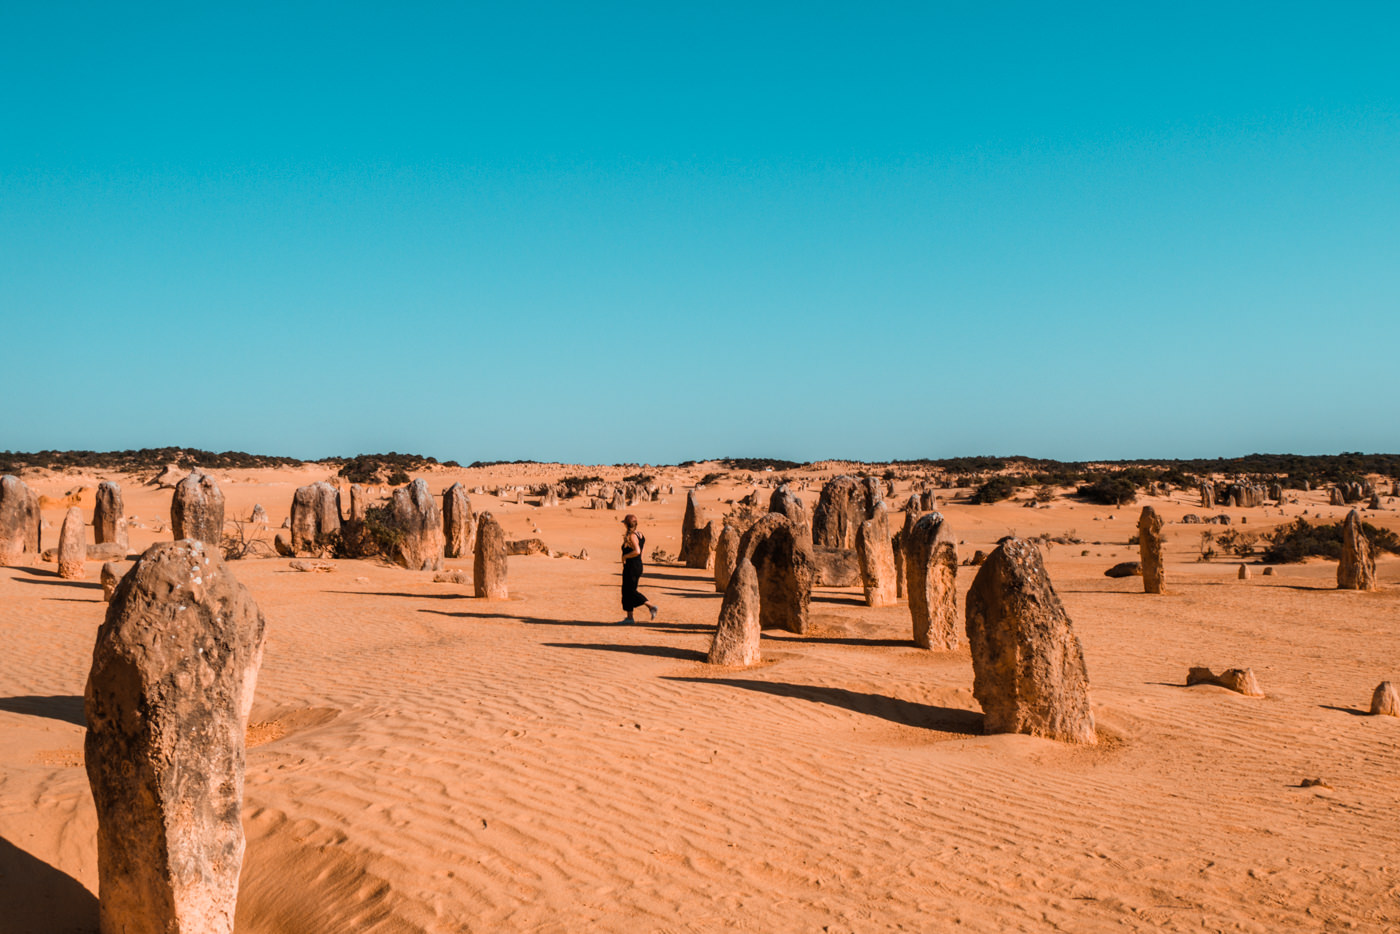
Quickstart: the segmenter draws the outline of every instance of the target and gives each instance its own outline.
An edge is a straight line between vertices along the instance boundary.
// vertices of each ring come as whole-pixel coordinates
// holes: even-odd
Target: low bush
[[[989,504],[1004,500],[1013,495],[1018,490],[1018,485],[1012,477],[1003,475],[993,477],[980,485],[971,497],[970,502],[974,504]]]
[[[1343,540],[1343,522],[1338,522],[1332,525],[1313,525],[1301,518],[1291,523],[1279,526],[1263,537],[1268,543],[1262,555],[1263,562],[1274,564],[1299,562],[1310,556],[1317,556],[1340,560]],[[1387,551],[1400,554],[1400,535],[1362,521],[1362,529],[1374,551]]]
[[[1136,486],[1132,480],[1124,476],[1110,475],[1100,477],[1091,482],[1078,487],[1075,495],[1090,502],[1102,505],[1119,506],[1137,501]]]

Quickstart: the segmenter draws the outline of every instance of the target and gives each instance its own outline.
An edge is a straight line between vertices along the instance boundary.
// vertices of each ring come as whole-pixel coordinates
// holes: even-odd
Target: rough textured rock
[[[1337,573],[1337,584],[1340,589],[1369,591],[1377,589],[1375,574],[1375,563],[1369,540],[1365,536],[1358,511],[1353,509],[1347,515],[1343,525],[1342,553]]]
[[[1144,582],[1144,591],[1149,594],[1162,594],[1165,590],[1165,575],[1163,553],[1163,521],[1152,506],[1145,506],[1140,515],[1138,525],[1141,571]]]
[[[905,598],[907,593],[906,578],[905,531],[901,529],[892,536],[891,545],[895,571],[895,593],[897,599]]]
[[[1379,493],[1376,493],[1372,495],[1368,505],[1368,508],[1372,510],[1379,510],[1383,508],[1381,497]]]
[[[553,557],[554,553],[541,538],[530,538],[519,540],[506,541],[506,552],[508,556],[519,555],[523,556],[534,555],[541,555]]]
[[[449,558],[458,558],[474,555],[476,527],[475,518],[470,501],[465,490],[460,483],[455,483],[443,493],[443,503],[442,510],[445,545],[445,556]]]
[[[686,508],[683,519],[679,559],[687,568],[708,569],[712,567],[713,557],[712,551],[718,536],[718,529],[710,529],[710,524],[699,502],[696,492],[692,490],[688,495]]]
[[[99,544],[111,542],[119,545],[123,550],[129,546],[128,532],[120,486],[112,481],[103,481],[97,486],[93,524],[93,541]]]
[[[171,506],[171,524],[174,540],[192,539],[214,546],[220,546],[224,524],[224,497],[213,477],[195,469],[174,487]]]
[[[507,575],[507,556],[504,530],[488,511],[478,516],[473,569],[474,594],[479,598],[498,600],[508,600]]]
[[[129,568],[127,564],[109,561],[102,565],[100,573],[100,581],[103,591],[105,601],[109,602],[120,580]]]
[[[264,644],[265,622],[248,592],[235,581],[214,549],[197,540],[154,544],[119,583],[98,633],[86,693],[86,766],[98,817],[97,847],[101,930],[105,932],[180,932],[184,934],[231,934],[244,844],[241,820],[246,726]]]
[[[16,565],[26,563],[40,553],[40,533],[41,515],[37,496],[23,481],[12,475],[4,475],[0,480],[0,566]]]
[[[1088,695],[1088,680],[1081,647],[1071,622],[1049,580],[1037,547],[1027,540],[1005,539],[980,568],[967,595],[966,624],[974,671],[974,695],[984,709],[986,733],[1017,732],[1070,742],[1095,743],[1096,735]]]
[[[715,634],[707,658],[708,663],[727,666],[750,666],[760,662],[760,621],[761,601],[758,575],[750,561],[742,560],[736,566],[726,588]]]
[[[803,501],[793,494],[788,484],[782,484],[775,489],[769,501],[769,511],[786,516],[793,524],[797,535],[809,546],[812,542],[812,528],[811,521]]]
[[[837,587],[850,587],[859,585],[861,580],[858,557],[854,549],[811,547],[810,552],[815,574],[814,583],[824,586]]]
[[[1249,568],[1246,564],[1240,563],[1238,570],[1238,579],[1243,580],[1247,580],[1251,579],[1251,573]]]
[[[87,548],[86,537],[86,524],[81,508],[75,506],[67,509],[60,533],[57,553],[58,575],[66,579],[81,579],[85,577],[85,565]]]
[[[557,490],[555,486],[551,484],[546,484],[543,491],[540,504],[542,508],[554,507],[559,505],[559,498]]]
[[[332,563],[325,561],[303,560],[294,560],[289,562],[288,567],[292,570],[300,572],[317,573],[329,573],[336,571],[336,566]]]
[[[1200,504],[1202,508],[1214,508],[1215,504],[1215,495],[1214,484],[1209,481],[1204,481],[1200,487]]]
[[[1185,683],[1189,686],[1207,684],[1219,686],[1251,697],[1264,697],[1265,695],[1259,687],[1251,668],[1240,669],[1234,668],[1225,670],[1218,677],[1207,667],[1191,667]]]
[[[163,489],[168,488],[173,489],[184,478],[185,474],[177,466],[173,465],[166,465],[160,473],[149,483]]]
[[[897,602],[895,560],[889,529],[888,512],[882,501],[877,501],[874,517],[862,523],[857,532],[856,550],[863,589],[867,606],[874,607],[891,606]]]
[[[474,582],[472,573],[462,569],[450,569],[435,573],[433,579],[434,583],[473,584]]]
[[[363,522],[366,517],[367,503],[368,498],[363,487],[358,484],[351,484],[349,488],[349,495],[350,501],[348,519],[355,522]]]
[[[716,543],[714,566],[716,592],[725,593],[736,566],[741,534],[735,526],[726,523]]]
[[[1374,690],[1369,711],[1373,715],[1382,715],[1396,717],[1400,717],[1400,694],[1393,683],[1389,681],[1383,681]]]
[[[274,549],[279,556],[286,557],[296,557],[296,552],[292,544],[290,536],[284,531],[278,531],[274,537]]]
[[[1346,504],[1345,495],[1341,489],[1334,487],[1329,490],[1329,505],[1340,506]]]
[[[876,509],[882,505],[884,499],[883,492],[884,486],[880,478],[868,476],[862,479],[861,484],[863,495],[863,507],[864,517],[862,521],[868,521],[875,517]]]
[[[325,553],[341,530],[340,494],[338,488],[322,481],[300,487],[295,491],[291,507],[290,518],[291,545],[296,554],[319,555]]]
[[[942,515],[934,511],[919,518],[911,528],[905,545],[906,579],[914,642],[920,647],[952,651],[958,646],[956,570],[958,562],[956,542]]]
[[[736,568],[745,563],[752,565],[756,574],[759,598],[759,621],[761,629],[779,628],[798,633],[806,632],[814,570],[811,554],[797,534],[790,520],[780,514],[770,513],[760,519],[741,537]],[[724,604],[729,604],[737,585],[735,577],[731,577],[730,586],[726,588]]]
[[[250,516],[250,523],[260,529],[266,529],[269,523],[269,519],[265,509],[261,504],[255,504]]]
[[[851,476],[839,476],[829,481],[823,486],[818,503],[812,514],[812,537],[814,547],[849,549],[854,549],[856,537],[860,524],[870,518],[866,511],[867,490],[861,482]]]
[[[1134,561],[1125,561],[1114,565],[1104,572],[1105,576],[1112,578],[1122,578],[1142,575],[1142,567],[1140,562]]]
[[[401,534],[392,549],[390,557],[397,564],[411,570],[441,570],[443,557],[443,530],[441,512],[425,481],[420,478],[405,486],[394,490],[391,509],[393,526]]]

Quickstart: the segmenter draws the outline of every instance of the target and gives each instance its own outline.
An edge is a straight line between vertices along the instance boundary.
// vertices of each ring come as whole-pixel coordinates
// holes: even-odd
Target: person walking
[[[623,520],[625,531],[622,546],[623,567],[621,600],[626,616],[624,623],[634,622],[633,611],[640,607],[646,607],[649,611],[651,619],[656,619],[659,611],[657,606],[649,602],[647,598],[639,592],[638,587],[643,571],[642,551],[645,543],[645,538],[638,529],[638,518],[633,514],[627,514]]]

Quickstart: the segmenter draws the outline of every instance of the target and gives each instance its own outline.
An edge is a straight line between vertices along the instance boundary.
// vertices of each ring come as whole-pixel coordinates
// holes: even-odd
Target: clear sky
[[[0,450],[182,446],[311,457],[393,450],[451,458],[663,463],[721,455],[876,459],[1012,453],[1072,459],[1400,450],[1395,384],[1400,343],[1400,7],[1394,4],[916,3],[81,4],[0,2]]]

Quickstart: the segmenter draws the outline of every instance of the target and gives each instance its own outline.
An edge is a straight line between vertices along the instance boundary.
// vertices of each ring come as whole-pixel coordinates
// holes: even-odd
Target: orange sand
[[[1140,504],[1153,503],[1170,522],[1198,509],[1194,495],[1176,494],[1113,510],[1060,500],[1051,507],[941,505],[968,556],[1004,535],[1076,532],[1087,544],[1049,548],[1046,565],[1084,643],[1101,743],[1089,749],[1018,736],[982,736],[967,648],[945,655],[913,648],[907,607],[864,608],[857,589],[816,589],[809,635],[764,634],[764,666],[721,671],[702,664],[720,601],[708,572],[649,566],[641,588],[663,609],[658,622],[619,627],[619,514],[566,505],[548,510],[472,495],[473,507],[493,511],[511,539],[538,536],[560,552],[587,548],[592,560],[511,557],[509,603],[476,601],[465,588],[372,561],[337,561],[334,574],[292,573],[285,559],[245,560],[231,566],[267,614],[269,638],[252,718],[244,816],[248,839],[238,916],[239,932],[922,931],[1379,931],[1400,929],[1400,719],[1361,716],[1378,681],[1400,678],[1400,559],[1382,558],[1378,594],[1335,591],[1335,564],[1320,560],[1237,581],[1237,560],[1195,561],[1201,526],[1168,525],[1168,596],[1144,596],[1140,578],[1108,580],[1102,570],[1128,558]],[[61,581],[50,563],[0,572],[0,934],[96,930],[95,816],[82,764],[82,694],[103,605],[94,562],[85,582]],[[276,530],[298,485],[326,477],[325,468],[217,472],[232,520],[262,502]],[[427,473],[432,488],[533,482],[584,472],[616,479],[634,470],[535,465]],[[651,548],[677,551],[685,487],[715,465],[662,472],[678,489],[667,501],[636,507]],[[160,539],[148,520],[168,521],[169,493],[117,475],[122,484],[134,552]],[[1253,666],[1267,699],[1181,686],[1190,665]],[[50,498],[106,477],[77,473],[27,481]],[[1280,521],[1278,508],[1223,509],[1256,533]],[[707,507],[745,494],[750,484],[725,482],[701,491]],[[1342,517],[1318,492],[1285,512]],[[50,505],[44,547],[55,545],[63,507]],[[1400,529],[1395,511],[1367,520]],[[813,507],[820,483],[800,495]]]

